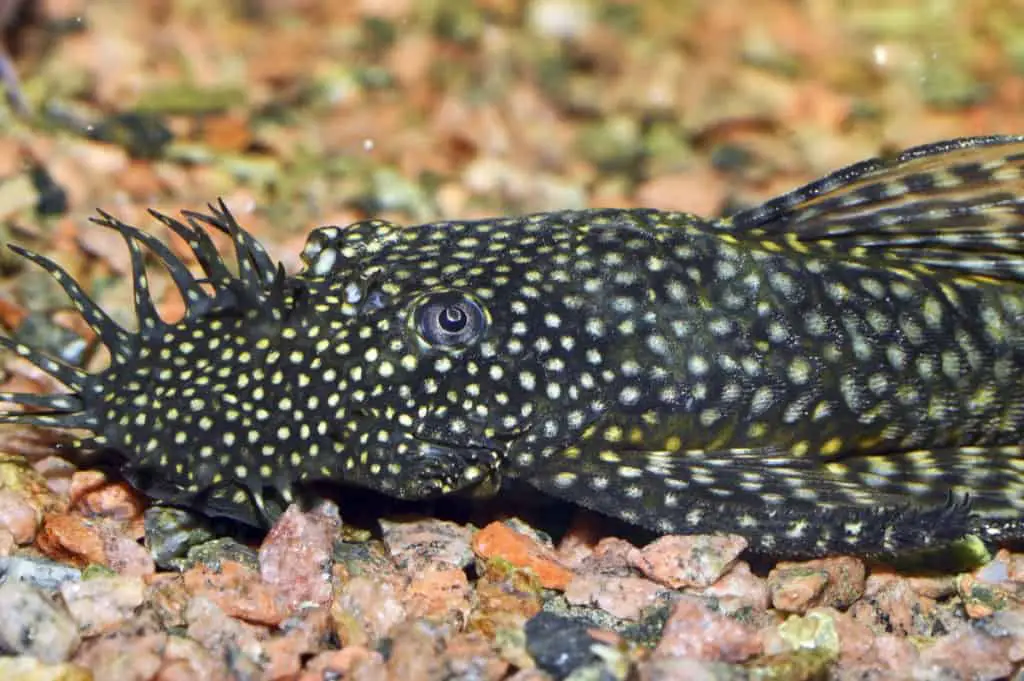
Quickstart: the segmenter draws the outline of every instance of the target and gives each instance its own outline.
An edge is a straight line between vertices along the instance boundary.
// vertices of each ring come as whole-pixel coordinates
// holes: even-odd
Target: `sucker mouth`
[[[471,444],[465,445],[433,440],[414,438],[420,458],[413,458],[407,465],[417,469],[417,475],[423,474],[425,478],[439,480],[442,488],[447,488],[451,491],[473,485],[500,474],[504,447],[496,444],[490,447]]]

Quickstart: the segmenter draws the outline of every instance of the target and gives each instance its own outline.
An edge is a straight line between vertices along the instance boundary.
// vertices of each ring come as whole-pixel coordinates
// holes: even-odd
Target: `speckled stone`
[[[6,582],[0,585],[0,639],[0,649],[35,657],[46,663],[57,663],[67,661],[80,644],[78,626],[70,614],[39,589],[20,582]]]

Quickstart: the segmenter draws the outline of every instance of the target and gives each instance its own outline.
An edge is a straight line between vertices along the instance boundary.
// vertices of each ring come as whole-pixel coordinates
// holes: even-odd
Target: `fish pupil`
[[[448,306],[442,310],[438,316],[438,326],[447,333],[456,334],[464,330],[468,323],[468,316],[465,310],[460,306]]]
[[[433,295],[424,301],[415,312],[415,318],[419,333],[424,340],[430,344],[450,347],[464,345],[474,342],[486,328],[486,316],[480,304],[460,292],[449,291]]]

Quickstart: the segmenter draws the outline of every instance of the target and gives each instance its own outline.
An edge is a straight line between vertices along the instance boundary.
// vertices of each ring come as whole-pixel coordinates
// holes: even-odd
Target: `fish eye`
[[[418,334],[429,344],[443,346],[457,346],[469,344],[477,339],[487,326],[487,317],[480,303],[462,292],[450,291],[429,295],[421,301],[415,312],[415,323]]]

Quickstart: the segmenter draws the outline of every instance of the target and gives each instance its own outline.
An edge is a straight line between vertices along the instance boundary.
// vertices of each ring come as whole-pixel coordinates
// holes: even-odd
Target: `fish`
[[[369,489],[402,500],[497,494],[509,482],[661,534],[732,534],[746,537],[750,550],[774,556],[887,555],[944,547],[971,535],[995,543],[1024,539],[1024,136],[989,136],[944,141],[857,163],[751,209],[716,219],[650,208],[599,208],[405,226],[377,219],[313,229],[303,246],[301,269],[290,275],[221,203],[174,217],[151,210],[153,217],[188,246],[190,266],[157,237],[101,211],[94,221],[121,234],[130,254],[136,328],[121,326],[55,261],[20,246],[9,247],[53,275],[110,355],[109,365],[93,373],[6,336],[0,344],[67,386],[62,394],[3,393],[0,422],[67,429],[70,450],[113,455],[124,478],[153,500],[263,526],[311,485],[325,483]],[[146,269],[163,266],[186,303],[182,318],[167,321],[157,312]],[[218,251],[211,233],[229,236],[234,255]]]

